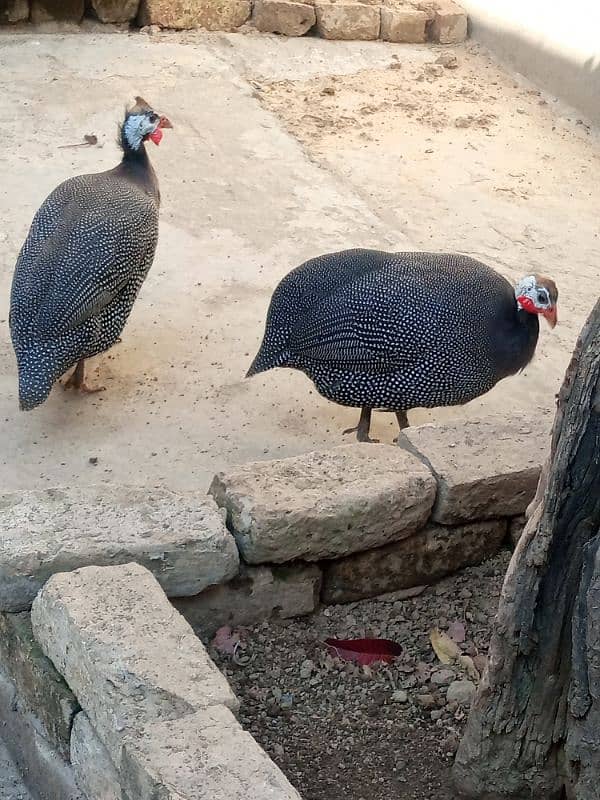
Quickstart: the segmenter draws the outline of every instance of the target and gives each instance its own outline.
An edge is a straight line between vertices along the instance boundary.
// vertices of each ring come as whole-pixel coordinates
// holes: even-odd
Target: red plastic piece
[[[393,641],[385,639],[361,639],[339,640],[330,638],[325,640],[325,644],[333,655],[343,660],[352,661],[360,665],[367,665],[377,662],[390,663],[402,653],[402,647]]]

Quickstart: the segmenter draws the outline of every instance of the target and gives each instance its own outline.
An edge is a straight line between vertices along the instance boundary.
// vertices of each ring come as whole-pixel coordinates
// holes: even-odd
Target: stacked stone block
[[[36,25],[63,23],[79,25],[86,13],[103,23],[116,24],[129,24],[140,27],[150,26],[178,30],[201,29],[212,31],[235,31],[249,23],[258,31],[289,36],[302,36],[312,31],[326,39],[349,40],[374,40],[379,38],[390,42],[407,43],[436,42],[442,44],[454,44],[464,41],[467,35],[467,14],[454,0],[295,0],[91,0],[86,4],[85,0],[0,0],[0,25],[30,22]]]

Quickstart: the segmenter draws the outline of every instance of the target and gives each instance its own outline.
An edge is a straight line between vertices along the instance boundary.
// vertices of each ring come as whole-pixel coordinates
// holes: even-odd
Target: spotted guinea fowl
[[[168,119],[158,114],[141,98],[137,96],[135,105],[127,113],[119,131],[123,160],[114,168],[104,172],[71,178],[59,185],[44,202],[35,216],[16,265],[11,291],[10,328],[19,372],[19,398],[21,409],[30,410],[46,400],[54,382],[72,366],[77,366],[65,385],[87,392],[94,391],[84,383],[84,360],[110,348],[118,339],[153,260],[158,236],[159,191],[157,178],[145,150],[145,141],[161,142],[162,129],[172,127]]]
[[[523,369],[533,357],[539,334],[538,315],[542,314],[553,328],[556,323],[557,288],[552,280],[538,275],[525,276],[515,288],[491,267],[463,255],[410,252],[396,253],[357,249],[328,254],[308,261],[287,275],[276,288],[270,303],[263,342],[246,376],[251,376],[275,367],[291,367],[305,372],[322,395],[339,404],[362,408],[357,431],[358,441],[368,441],[372,408],[396,412],[400,428],[407,427],[406,411],[416,407],[432,407],[463,404],[487,392],[500,380]]]

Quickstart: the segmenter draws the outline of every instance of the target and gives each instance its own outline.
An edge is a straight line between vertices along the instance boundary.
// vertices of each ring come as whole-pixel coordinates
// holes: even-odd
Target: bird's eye
[[[152,112],[149,116],[149,121],[153,124],[157,122],[159,118],[157,114],[153,113]]]
[[[547,302],[547,298],[544,292],[538,292],[537,296],[537,300],[539,304],[544,304]]]

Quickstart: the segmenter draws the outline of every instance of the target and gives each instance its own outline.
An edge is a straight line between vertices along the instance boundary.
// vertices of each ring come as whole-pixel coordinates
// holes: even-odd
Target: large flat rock
[[[508,520],[490,520],[451,527],[431,524],[410,538],[376,549],[333,562],[326,567],[323,578],[322,600],[327,603],[346,603],[386,593],[430,583],[463,567],[480,563],[497,552],[506,536],[508,528]]]
[[[172,599],[172,603],[199,634],[210,635],[223,625],[250,625],[273,616],[283,619],[308,614],[314,611],[318,604],[321,584],[321,570],[315,565],[284,565],[276,567],[242,565],[239,574],[227,584],[211,588],[193,597]]]
[[[156,24],[166,28],[187,29],[202,27],[208,30],[233,30],[244,24],[250,16],[251,3],[247,0],[198,0],[141,0],[138,22],[142,25]]]
[[[155,578],[142,566],[130,564],[113,567],[87,567],[68,573],[54,575],[46,584],[34,602],[32,609],[33,632],[43,649],[71,688],[118,769],[124,739],[135,735],[148,724],[159,719],[169,721],[213,705],[224,705],[237,710],[238,702],[226,680],[208,656],[205,649],[188,624],[170,604]]]
[[[45,656],[33,635],[29,613],[24,612],[17,614],[0,614],[0,658],[1,670],[14,684],[19,700],[19,713],[27,717],[35,718],[35,725],[39,733],[48,743],[51,749],[56,750],[63,759],[68,760],[70,749],[70,733],[73,719],[79,708],[77,700],[50,660]]]
[[[120,777],[107,751],[94,730],[89,719],[83,711],[75,717],[72,728],[70,754],[71,763],[77,783],[89,800],[124,800],[121,788]]]
[[[30,19],[32,23],[37,24],[56,21],[61,22],[66,22],[79,23],[83,17],[85,6],[84,0],[32,0],[30,8]]]
[[[0,3],[0,24],[23,22],[28,20],[29,14],[29,4],[28,0],[3,0],[5,1]]]
[[[298,2],[294,0],[255,0],[252,20],[254,25],[259,31],[277,33],[288,36],[303,36],[315,23],[316,18],[314,7],[310,4]]]
[[[380,8],[358,2],[331,2],[323,0],[317,0],[316,7],[317,30],[320,35],[326,39],[349,40],[372,40],[378,38],[380,30]]]
[[[523,514],[534,495],[542,466],[549,452],[552,421],[551,414],[532,417],[514,415],[500,418],[493,417],[411,427],[405,429],[399,439],[400,446],[416,454],[431,467],[438,479],[439,487],[432,520],[445,524],[457,524],[462,522]]]
[[[132,21],[136,17],[141,0],[91,0],[91,6],[100,21],[106,23],[120,23]]]
[[[409,536],[424,525],[429,515],[436,494],[436,482],[429,469],[417,458],[400,448],[365,444],[352,444],[321,452],[314,452],[288,459],[251,463],[216,474],[209,491],[227,512],[228,526],[234,535],[243,558],[250,563],[281,563],[298,559],[313,561],[361,551]]]
[[[239,560],[235,543],[225,526],[223,515],[211,499],[192,494],[181,495],[165,490],[151,490],[104,485],[87,488],[65,488],[0,494],[0,611],[21,611],[29,608],[36,594],[52,574],[91,565],[104,566],[132,562],[143,564],[151,571],[169,596],[193,595],[208,587],[228,580],[237,573]]]
[[[214,706],[173,722],[160,721],[148,726],[139,737],[127,743],[124,750],[121,768],[121,783],[124,795],[130,798],[172,800],[276,800],[302,800],[283,774],[249,734],[242,729],[231,712],[226,708]]]
[[[40,719],[35,713],[31,713],[27,700],[23,701],[14,682],[0,668],[0,728],[2,740],[13,759],[21,775],[26,776],[27,786],[36,800],[56,800],[66,798],[70,800],[88,800],[79,792],[69,765],[59,754],[54,745],[46,736],[46,732]],[[2,792],[2,781],[0,777],[0,799],[8,800]]]

